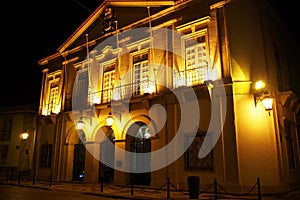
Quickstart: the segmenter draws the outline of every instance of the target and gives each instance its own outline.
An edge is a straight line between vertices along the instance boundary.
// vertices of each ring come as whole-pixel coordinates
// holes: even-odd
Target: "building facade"
[[[19,172],[26,172],[30,173],[34,169],[35,165],[34,155],[36,138],[36,121],[38,113],[38,108],[30,105],[22,105],[18,106],[9,106],[0,108],[0,125],[1,129],[0,136],[0,175],[2,179],[8,175],[12,177],[17,176]]]
[[[38,123],[37,177],[52,177],[56,180],[94,182],[104,181],[115,184],[126,185],[130,183],[160,187],[169,178],[171,182],[180,188],[187,188],[187,176],[200,176],[200,184],[211,184],[215,178],[221,183],[237,191],[242,191],[252,186],[259,176],[265,192],[284,191],[300,180],[299,129],[299,81],[296,76],[299,71],[299,47],[279,17],[269,4],[263,1],[240,0],[224,1],[189,0],[177,1],[158,1],[105,0],[59,48],[57,52],[39,61],[43,74]],[[271,100],[271,107],[263,107],[266,100]],[[108,124],[107,119],[114,119],[112,124]]]

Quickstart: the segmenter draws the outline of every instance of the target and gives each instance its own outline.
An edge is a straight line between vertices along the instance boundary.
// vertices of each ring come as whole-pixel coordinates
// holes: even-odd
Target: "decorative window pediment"
[[[45,85],[43,104],[42,114],[45,115],[49,115],[52,113],[58,114],[60,112],[61,108],[61,104],[62,98],[61,99],[62,93],[62,71],[60,70],[55,72],[54,72],[47,75],[47,77]]]

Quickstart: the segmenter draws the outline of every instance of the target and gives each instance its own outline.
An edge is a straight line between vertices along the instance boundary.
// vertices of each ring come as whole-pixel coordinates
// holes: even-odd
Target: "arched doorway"
[[[151,158],[150,154],[142,154],[151,152],[151,138],[150,140],[151,133],[149,128],[148,125],[142,122],[135,122],[134,124],[130,126],[126,135],[126,147],[127,151],[135,152],[142,156],[138,156],[132,155],[130,159],[130,164],[132,173],[130,173],[130,180],[133,184],[144,185],[150,185],[151,183]],[[134,173],[137,169],[140,169],[137,171],[141,171],[142,170],[147,172],[139,173]]]
[[[99,165],[98,178],[98,182],[100,182],[102,181],[106,183],[112,183],[114,178],[114,168],[113,168],[109,166],[114,166],[115,153],[115,149],[113,144],[112,146],[111,143],[114,144],[114,140],[115,138],[113,129],[110,127],[103,127],[102,129],[105,133],[106,138],[100,143],[100,158]]]
[[[72,180],[75,181],[83,181],[84,177],[85,163],[85,151],[86,151],[84,143],[86,141],[85,136],[86,135],[82,132],[80,132],[79,135],[78,143],[74,145],[74,156],[73,163]]]

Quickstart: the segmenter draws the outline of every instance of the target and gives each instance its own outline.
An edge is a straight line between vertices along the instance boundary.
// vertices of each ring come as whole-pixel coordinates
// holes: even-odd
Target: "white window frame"
[[[113,61],[108,61],[101,65],[102,70],[102,77],[101,86],[102,90],[101,97],[101,103],[106,103],[110,102],[113,96],[113,94],[112,94],[116,79],[116,70],[117,64],[114,59]],[[107,86],[105,86],[105,76],[106,74],[109,75],[109,82]],[[110,67],[111,67],[114,66],[113,69],[106,69]]]
[[[205,83],[204,82],[204,81],[209,79],[208,69],[209,63],[209,50],[207,33],[207,29],[202,29],[200,30],[190,34],[184,35],[181,39],[182,53],[184,60],[183,58],[182,66],[184,66],[184,74],[182,75],[184,79],[186,87],[187,86],[192,86]],[[195,58],[194,63],[191,67],[187,66],[187,61],[188,57],[186,53],[187,53],[187,49],[194,49],[195,54],[194,57]],[[205,37],[205,41],[198,44],[196,40],[195,41],[195,45],[186,48],[186,44],[187,40],[196,39],[200,37]],[[202,57],[200,59],[198,49],[199,48],[204,46],[205,50],[204,49],[206,56],[200,61]],[[177,85],[174,85],[174,87],[178,87]],[[203,54],[203,52],[200,53]],[[176,84],[176,80],[175,83]]]
[[[148,93],[148,89],[149,85],[148,86],[150,79],[150,71],[149,67],[150,61],[150,52],[148,48],[146,49],[145,49],[131,53],[130,57],[131,69],[132,73],[131,74],[132,94],[135,96],[144,95],[142,94]],[[139,73],[139,83],[141,83],[137,85],[136,75],[136,71],[135,67],[139,62],[141,66],[139,70],[143,70],[145,67],[146,66],[147,74],[146,76],[144,72]],[[142,54],[147,54],[148,59],[146,60],[142,60],[136,63],[134,63],[134,57],[140,55],[144,55]]]
[[[56,113],[60,112],[60,105],[61,101],[60,96],[61,96],[61,92],[60,87],[61,89],[62,71],[60,70],[58,71],[57,71],[48,75],[48,86],[46,102],[44,102],[44,106],[46,106],[47,114],[48,115],[50,115],[52,113]],[[53,84],[57,85],[54,87],[52,87]]]

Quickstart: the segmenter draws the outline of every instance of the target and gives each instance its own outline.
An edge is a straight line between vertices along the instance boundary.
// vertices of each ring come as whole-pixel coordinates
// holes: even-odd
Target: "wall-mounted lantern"
[[[24,132],[20,134],[20,139],[22,140],[26,140],[28,138],[29,134],[30,133]]]
[[[110,115],[106,118],[106,122],[108,126],[112,126],[112,125],[114,122],[114,118],[113,118],[111,113],[108,114]]]
[[[81,117],[78,122],[77,121],[76,127],[78,130],[82,130],[84,128],[85,122],[82,120],[85,118],[89,120],[91,125],[92,123],[92,119],[88,117]]]
[[[273,98],[269,97],[265,97],[265,98],[261,100],[263,105],[264,105],[265,109],[265,110],[269,111],[272,110],[273,106],[272,108],[273,104]]]
[[[78,130],[82,130],[84,126],[84,123],[81,117],[80,119],[77,123],[77,128]]]
[[[257,81],[255,85],[255,91],[254,95],[255,107],[259,101],[261,101],[266,111],[268,111],[270,116],[270,112],[272,109],[273,103],[273,99],[270,94],[270,93],[265,87],[265,83],[262,81]]]

